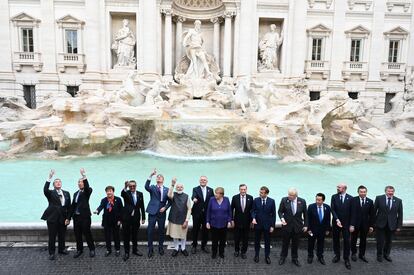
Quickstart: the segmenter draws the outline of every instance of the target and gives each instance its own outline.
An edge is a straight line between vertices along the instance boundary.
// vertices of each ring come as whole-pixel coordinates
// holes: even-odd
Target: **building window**
[[[310,101],[315,101],[320,99],[320,92],[310,91],[309,95],[310,97]]]
[[[79,90],[79,86],[67,86],[67,93],[68,93],[73,97],[75,97]]]
[[[314,38],[312,41],[312,60],[315,61],[321,61],[322,59],[321,55],[322,51],[322,38]]]
[[[360,62],[361,58],[361,39],[352,39],[351,42],[351,46],[350,61],[353,62]]]
[[[399,43],[400,45],[399,40],[390,40],[389,43],[389,49],[388,62],[391,63],[397,63],[398,61]]]
[[[358,92],[348,92],[348,96],[352,99],[354,99],[352,100],[358,99]]]
[[[23,52],[34,52],[33,39],[33,29],[31,28],[23,28],[21,29],[22,33],[22,46]]]
[[[391,111],[393,106],[392,105],[391,100],[395,97],[396,93],[386,93],[385,100],[384,113],[387,113]]]
[[[33,85],[23,85],[24,98],[26,102],[26,106],[32,109],[36,109],[36,95],[35,86]]]
[[[77,54],[78,52],[77,32],[77,30],[67,29],[65,30],[66,48],[66,52],[72,54]]]

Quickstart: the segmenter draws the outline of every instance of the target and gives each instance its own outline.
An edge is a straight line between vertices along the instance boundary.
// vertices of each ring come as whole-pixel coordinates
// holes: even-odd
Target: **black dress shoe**
[[[323,265],[326,265],[326,263],[323,257],[319,258],[318,257],[318,261]]]
[[[181,252],[185,257],[189,256],[189,254],[186,249],[182,250]]]
[[[137,256],[143,256],[142,252],[138,251],[140,250],[136,250],[131,253]]]
[[[208,254],[209,253],[210,253],[209,249],[206,247],[202,247],[201,249],[203,252]]]
[[[162,255],[160,256],[164,255],[164,249],[163,248],[159,248],[159,255]]]
[[[357,260],[357,258],[356,254],[352,254],[351,257],[352,261],[356,262]]]
[[[298,267],[302,266],[301,265],[299,261],[297,260],[299,259],[294,259],[293,258],[292,263]]]
[[[383,261],[381,256],[377,256],[377,260],[378,262],[382,262]]]
[[[64,250],[63,251],[59,251],[58,254],[63,255],[67,255],[70,253],[68,251]]]
[[[91,250],[89,253],[89,255],[91,258],[95,257],[95,250]]]
[[[241,256],[242,259],[246,259],[247,257],[245,253],[242,253]]]
[[[364,257],[366,256],[360,255],[359,254],[359,259],[366,263],[368,263],[368,260]]]
[[[239,257],[239,253],[240,255],[239,251],[235,251],[234,254],[235,257]]]
[[[171,253],[172,257],[176,257],[178,255],[179,251],[177,250],[173,250],[172,255]]]
[[[120,256],[120,251],[118,249],[115,253],[115,256],[118,257]]]
[[[125,253],[124,257],[123,255],[123,260],[126,261],[129,259],[129,253]]]
[[[216,253],[212,253],[212,259],[216,259],[217,258],[217,254]]]
[[[332,260],[333,263],[336,263],[340,261],[340,257],[338,256],[334,256],[334,258]]]
[[[391,260],[390,256],[386,255],[384,255],[384,259],[389,262],[392,262],[392,258]]]
[[[255,256],[254,258],[254,262],[257,263],[259,262],[259,256]]]
[[[265,261],[267,265],[268,264],[272,264],[271,263],[270,257],[266,257]]]
[[[308,257],[307,259],[307,263],[310,264],[313,262],[313,257]]]
[[[105,257],[108,257],[111,253],[111,251],[107,250],[105,253]]]
[[[283,257],[282,256],[279,260],[279,265],[283,265],[285,262],[285,258]]]
[[[197,250],[197,248],[193,246],[192,245],[191,252],[192,254],[196,254]]]
[[[55,254],[50,254],[49,256],[49,260],[55,260],[56,258]]]
[[[76,252],[73,257],[73,258],[77,258],[83,254],[83,251],[76,251]]]
[[[351,265],[349,260],[345,260],[345,266],[349,271],[351,269]]]
[[[148,258],[152,258],[153,256],[153,250],[149,250],[148,253]]]

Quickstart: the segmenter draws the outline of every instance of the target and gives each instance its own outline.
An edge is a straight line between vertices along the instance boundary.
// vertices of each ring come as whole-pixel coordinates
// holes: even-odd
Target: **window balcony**
[[[67,67],[74,67],[78,69],[79,73],[84,73],[86,68],[85,57],[85,55],[83,54],[60,53],[59,53],[57,65],[59,72],[63,73],[65,72]]]
[[[394,75],[398,76],[398,80],[401,81],[405,80],[404,79],[406,67],[406,64],[404,63],[393,63],[386,62],[382,63],[380,74],[382,80],[385,81],[390,75]]]
[[[305,63],[305,70],[306,76],[307,78],[311,78],[312,74],[321,74],[323,79],[327,79],[329,74],[330,66],[329,61],[310,60],[306,60]]]
[[[15,71],[19,72],[21,71],[23,66],[31,66],[36,72],[40,72],[42,70],[43,64],[41,60],[41,53],[35,52],[14,52],[13,59],[13,67]]]
[[[345,80],[349,80],[352,74],[353,75],[360,75],[360,79],[362,80],[366,80],[368,76],[368,63],[366,62],[357,62],[346,61],[344,64],[343,70],[342,72],[344,81]]]

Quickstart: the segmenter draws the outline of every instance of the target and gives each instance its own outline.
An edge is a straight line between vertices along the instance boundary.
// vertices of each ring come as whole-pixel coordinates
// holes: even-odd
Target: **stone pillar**
[[[234,16],[234,12],[229,11],[225,11],[224,15],[225,21],[224,32],[224,36],[223,63],[223,75],[225,78],[231,76],[231,64],[232,42],[232,17]]]
[[[409,43],[408,50],[408,56],[407,60],[402,60],[402,62],[407,62],[407,66],[412,67],[414,67],[414,26],[414,12],[412,12],[410,27],[408,39],[403,42],[404,43]],[[414,8],[413,6],[412,9]]]
[[[253,41],[253,32],[257,32],[253,29],[256,28],[257,30],[257,26],[251,22],[256,22],[255,17],[257,4],[257,0],[251,0],[247,1],[240,1],[240,15],[239,40],[234,43],[239,47],[238,52],[238,76],[250,76],[252,72],[252,65],[257,63],[255,52],[257,51],[257,41]]]
[[[137,64],[142,68],[141,72],[149,79],[158,75],[157,64],[159,60],[158,51],[159,47],[158,46],[159,28],[160,22],[157,21],[160,16],[158,8],[157,10],[158,1],[152,0],[148,0],[144,1],[139,1],[139,8],[138,19],[140,28],[139,31],[140,43],[142,46],[141,60],[142,64]]]
[[[307,14],[308,0],[294,0],[295,3],[292,8],[294,11],[293,20],[289,19],[289,24],[293,24],[293,31],[287,35],[293,35],[291,47],[289,47],[291,56],[292,54],[290,71],[292,77],[298,77],[303,76],[306,57],[306,53],[303,49],[306,44],[306,20],[303,19],[306,18]],[[280,57],[282,52],[280,51]],[[293,3],[292,0],[290,4]],[[291,15],[291,13],[288,14]]]
[[[41,16],[42,14],[41,21],[40,35],[41,37],[41,50],[36,50],[42,53],[41,57],[43,64],[42,73],[56,73],[56,48],[55,29],[56,21],[55,23],[54,5],[53,1],[45,0],[40,0]]]
[[[1,62],[0,63],[0,73],[11,73],[12,69],[12,57],[13,55],[10,42],[12,38],[10,32],[11,28],[10,27],[10,23],[9,6],[8,1],[1,1],[0,6],[0,26],[2,26],[0,29],[0,37],[3,39],[0,39],[0,49],[2,49],[0,53]],[[12,28],[16,28],[13,25]]]
[[[220,18],[216,17],[217,18],[212,18],[211,21],[212,22],[214,26],[213,39],[213,54],[217,63],[219,64],[220,60],[219,57],[220,59]]]
[[[162,13],[165,15],[164,36],[164,75],[168,77],[172,77],[172,10],[168,8],[164,9],[162,9]]]
[[[383,58],[383,54],[384,52],[378,49],[378,45],[383,45],[384,37],[384,20],[385,16],[386,6],[385,0],[378,0],[373,2],[373,6],[374,10],[373,15],[373,26],[371,34],[369,56],[364,57],[364,61],[368,63],[368,82],[375,81],[381,81],[380,77],[380,73],[382,62],[386,61]],[[364,41],[368,42],[369,38]],[[388,44],[386,47],[388,48]]]
[[[86,21],[85,28],[85,51],[84,51],[86,59],[87,67],[87,73],[95,73],[97,78],[100,72],[101,68],[101,59],[100,50],[101,48],[96,45],[101,45],[102,41],[100,35],[100,10],[103,8],[100,3],[102,1],[90,0],[85,0],[85,16],[86,14],[85,23]],[[110,51],[110,48],[105,48],[105,50]]]
[[[183,55],[182,50],[182,23],[185,22],[185,18],[181,17],[177,17],[176,20],[176,27],[175,50],[175,57],[176,63],[177,65],[180,61]]]

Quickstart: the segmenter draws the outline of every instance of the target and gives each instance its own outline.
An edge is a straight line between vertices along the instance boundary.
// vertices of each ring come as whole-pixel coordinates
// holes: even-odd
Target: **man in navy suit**
[[[71,203],[70,196],[69,192],[61,190],[62,184],[61,179],[54,179],[53,184],[54,190],[49,190],[50,183],[55,171],[51,170],[49,174],[49,177],[44,186],[43,190],[44,194],[48,201],[48,207],[44,212],[41,218],[42,220],[46,220],[47,224],[49,239],[48,243],[49,257],[50,260],[55,260],[55,251],[56,247],[55,243],[56,239],[56,235],[58,238],[58,253],[63,255],[67,255],[68,253],[65,249],[65,239],[66,229],[70,219],[70,207]]]
[[[350,224],[351,240],[351,253],[352,251],[351,259],[356,262],[357,258],[357,246],[356,246],[358,237],[360,238],[359,251],[359,257],[363,262],[368,262],[365,257],[366,245],[366,241],[368,233],[372,233],[375,221],[375,210],[373,201],[367,197],[367,188],[362,185],[358,187],[358,195],[352,199],[351,206],[351,220]]]
[[[325,238],[329,233],[331,229],[331,223],[330,219],[331,213],[331,209],[329,205],[324,203],[325,199],[325,195],[322,193],[318,193],[316,196],[316,203],[310,204],[307,211],[308,213],[308,257],[307,261],[310,265],[313,262],[315,242],[317,241],[317,256],[318,260],[322,265],[326,264],[323,256],[324,250],[324,244]]]
[[[382,256],[386,261],[392,262],[390,256],[392,240],[396,231],[398,232],[402,229],[403,215],[403,207],[402,200],[394,196],[395,190],[393,186],[387,186],[385,189],[385,195],[377,196],[375,200],[376,226],[377,256],[377,261],[382,262]]]
[[[263,233],[265,244],[265,259],[267,264],[271,264],[270,255],[270,235],[274,230],[276,218],[276,212],[275,201],[271,198],[268,197],[269,189],[264,186],[260,188],[260,196],[257,198],[255,198],[252,209],[252,224],[254,225],[255,235],[255,255],[254,260],[257,264],[259,261],[259,257],[261,236]]]
[[[150,175],[145,184],[145,188],[150,194],[150,200],[147,206],[146,212],[149,214],[148,221],[148,226],[147,230],[148,238],[148,256],[150,259],[153,255],[153,232],[155,229],[156,222],[158,224],[159,242],[158,250],[160,255],[164,255],[164,251],[163,246],[165,235],[165,231],[166,211],[170,206],[168,195],[168,191],[169,189],[163,186],[164,178],[162,174],[158,174],[156,178],[157,185],[150,185],[151,180],[153,176],[157,174],[156,169]]]
[[[207,186],[208,180],[206,176],[201,176],[199,180],[199,186],[193,188],[192,196],[191,198],[193,202],[192,213],[193,221],[192,238],[193,236],[192,248],[191,253],[195,254],[197,250],[198,234],[201,226],[201,250],[206,253],[210,253],[206,246],[208,239],[208,231],[206,227],[206,213],[207,208],[210,198],[214,197],[213,189]]]
[[[347,185],[343,183],[337,184],[337,194],[333,195],[331,199],[331,209],[333,217],[332,225],[333,227],[333,248],[335,256],[331,262],[335,263],[339,262],[340,258],[340,234],[342,234],[343,242],[343,258],[345,262],[345,266],[347,269],[351,269],[351,265],[349,260],[350,252],[350,231],[349,231],[351,212],[351,206],[352,196],[346,193]]]

